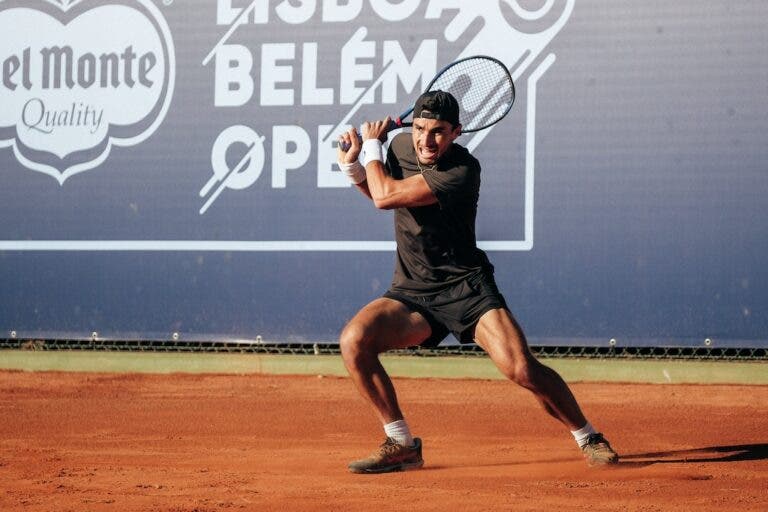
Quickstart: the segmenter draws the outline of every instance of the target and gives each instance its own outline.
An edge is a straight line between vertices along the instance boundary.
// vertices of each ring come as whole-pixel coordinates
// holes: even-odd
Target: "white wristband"
[[[379,139],[368,139],[363,142],[362,149],[364,156],[362,165],[367,166],[369,162],[375,161],[384,162],[382,143]]]
[[[365,169],[357,159],[352,163],[347,163],[337,162],[340,169],[348,178],[352,183],[356,185],[361,183],[366,180],[366,176]]]

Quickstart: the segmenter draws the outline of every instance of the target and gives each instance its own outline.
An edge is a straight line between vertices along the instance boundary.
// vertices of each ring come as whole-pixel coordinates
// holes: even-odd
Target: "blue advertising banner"
[[[647,344],[768,346],[768,231],[763,223],[768,213],[768,47],[766,2],[594,2],[583,0],[441,0],[3,0],[0,4],[0,274],[0,337],[82,338],[95,333],[104,338],[254,340],[330,342],[357,309],[388,289],[394,263],[393,218],[355,191],[336,165],[336,137],[350,126],[405,111],[439,68],[464,56],[486,54],[503,61],[515,79],[518,97],[511,113],[497,126],[459,138],[483,164],[477,234],[496,268],[496,280],[533,344]]]

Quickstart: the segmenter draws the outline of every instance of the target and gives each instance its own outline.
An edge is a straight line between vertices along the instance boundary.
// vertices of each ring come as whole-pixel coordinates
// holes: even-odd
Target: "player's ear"
[[[456,137],[460,136],[462,132],[462,125],[460,124],[458,124],[454,126],[453,132],[455,136]]]

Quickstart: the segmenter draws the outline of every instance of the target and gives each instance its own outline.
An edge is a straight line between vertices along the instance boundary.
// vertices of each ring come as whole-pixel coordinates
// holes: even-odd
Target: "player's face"
[[[418,160],[421,164],[430,165],[434,164],[450,147],[452,143],[461,133],[461,125],[458,125],[454,128],[452,124],[446,121],[422,118],[415,118],[413,122],[412,131],[412,137]]]

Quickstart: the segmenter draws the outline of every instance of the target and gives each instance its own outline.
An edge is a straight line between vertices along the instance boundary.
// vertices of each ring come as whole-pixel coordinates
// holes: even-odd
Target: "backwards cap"
[[[424,92],[416,101],[413,114],[414,118],[423,118],[447,121],[454,126],[459,125],[459,106],[457,101],[450,93],[439,90]]]

